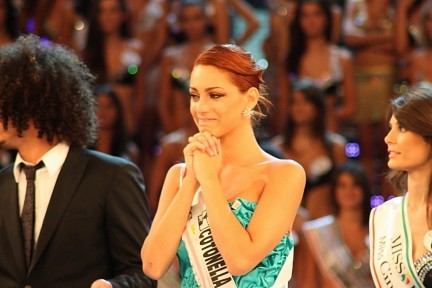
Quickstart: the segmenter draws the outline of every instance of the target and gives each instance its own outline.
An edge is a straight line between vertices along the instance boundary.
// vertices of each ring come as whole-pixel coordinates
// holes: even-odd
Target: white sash
[[[334,287],[345,287],[356,288],[373,287],[372,281],[368,263],[369,259],[369,250],[363,254],[362,258],[358,260],[354,258],[344,242],[343,237],[334,216],[329,215],[318,219],[310,220],[304,223],[302,228],[308,244],[321,272],[332,280]]]
[[[371,255],[370,259],[371,271],[376,287],[393,287],[397,288],[414,287],[424,287],[420,281],[415,270],[412,258],[412,251],[411,234],[407,215],[406,196],[404,197],[397,197],[372,210],[370,217]]]
[[[212,236],[207,216],[206,207],[201,195],[201,191],[199,188],[193,199],[188,221],[182,236],[185,246],[187,250],[195,278],[199,286],[207,288],[213,287],[236,288],[236,285],[226,266],[225,262],[217,248]],[[293,257],[294,252],[292,248],[272,288],[281,288],[288,287],[288,282],[291,278]]]
[[[224,261],[213,239],[208,220],[206,208],[199,189],[195,194],[189,216],[182,238],[185,244],[196,280],[199,286],[208,288],[212,287],[235,288],[236,286],[231,274],[230,274]]]

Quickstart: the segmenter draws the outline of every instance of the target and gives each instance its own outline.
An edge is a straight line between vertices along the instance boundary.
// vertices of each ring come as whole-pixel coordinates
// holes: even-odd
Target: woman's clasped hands
[[[207,132],[200,132],[188,138],[188,145],[183,149],[187,170],[187,174],[191,176],[195,176],[196,180],[201,184],[206,181],[217,180],[221,166],[222,157],[221,140]]]

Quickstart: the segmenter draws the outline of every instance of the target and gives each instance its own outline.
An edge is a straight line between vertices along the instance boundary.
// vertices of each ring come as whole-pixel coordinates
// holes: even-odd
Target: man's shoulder
[[[85,158],[88,162],[92,163],[96,163],[101,165],[114,166],[123,166],[131,163],[131,162],[119,157],[114,156],[94,150],[82,146],[73,145],[72,144],[66,161],[69,159]]]
[[[72,163],[80,165],[85,165],[87,173],[90,171],[99,171],[108,176],[110,173],[116,173],[117,171],[126,169],[128,171],[139,170],[137,166],[131,162],[125,159],[100,152],[83,147],[72,146],[69,154],[65,164],[68,165],[67,162]]]
[[[131,162],[125,159],[120,157],[114,156],[94,150],[84,148],[89,161],[99,162],[108,165],[118,166],[122,166],[130,164],[132,164]]]

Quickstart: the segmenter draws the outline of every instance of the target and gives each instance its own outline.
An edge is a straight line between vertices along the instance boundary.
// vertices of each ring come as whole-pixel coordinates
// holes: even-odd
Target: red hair
[[[256,88],[260,93],[260,95],[256,109],[258,116],[264,116],[262,108],[268,109],[272,103],[266,98],[267,94],[263,77],[264,70],[259,66],[257,65],[250,52],[244,50],[236,45],[226,44],[218,44],[200,54],[195,61],[194,66],[203,65],[216,67],[220,70],[225,72],[233,83],[238,87],[239,91],[243,93],[247,91],[251,88]]]

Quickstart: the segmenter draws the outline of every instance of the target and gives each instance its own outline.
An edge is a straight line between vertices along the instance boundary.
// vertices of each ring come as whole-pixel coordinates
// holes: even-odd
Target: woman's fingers
[[[201,143],[205,147],[204,151],[210,156],[214,156],[220,153],[221,149],[220,147],[220,143],[219,139],[213,136],[209,133],[208,132],[204,132],[202,133],[198,133],[188,139],[191,144],[196,142]]]
[[[197,150],[204,151],[202,152],[206,151],[206,146],[202,143],[198,141],[193,141],[193,142],[188,144],[185,148],[184,150],[184,154],[188,156],[193,156],[193,153]]]

